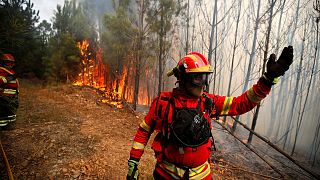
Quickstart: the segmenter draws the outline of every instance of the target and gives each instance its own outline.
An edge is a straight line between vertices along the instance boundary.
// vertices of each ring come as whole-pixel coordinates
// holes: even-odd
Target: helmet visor
[[[209,83],[207,83],[208,75],[207,73],[191,73],[193,74],[188,74],[188,81],[191,82],[192,85],[197,86],[205,86]]]

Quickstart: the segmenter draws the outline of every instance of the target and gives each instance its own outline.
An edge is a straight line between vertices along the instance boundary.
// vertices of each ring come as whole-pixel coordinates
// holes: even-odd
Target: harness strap
[[[201,101],[202,103],[201,98],[199,98],[198,101],[198,103],[196,108],[200,116],[201,115],[202,117],[203,113],[201,109]]]
[[[170,105],[172,105],[172,111],[174,111],[174,99],[171,97],[170,97],[167,105],[166,108],[164,115],[163,130],[164,140],[164,147],[167,146],[168,140],[169,142],[170,133],[168,129],[169,129],[169,123],[168,121],[169,117]]]
[[[11,75],[15,74],[11,72],[7,69],[3,67],[0,67],[0,69],[4,70],[5,71]]]

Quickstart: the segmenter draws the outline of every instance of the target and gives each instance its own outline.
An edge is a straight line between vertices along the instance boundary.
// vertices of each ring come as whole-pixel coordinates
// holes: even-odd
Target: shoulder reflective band
[[[134,141],[132,147],[134,149],[138,149],[143,150],[145,146],[144,144]]]
[[[227,115],[230,109],[231,105],[232,105],[233,97],[226,97],[224,103],[222,110],[221,115]]]
[[[7,83],[7,81],[5,77],[1,76],[0,75],[0,79],[5,83]]]
[[[144,120],[143,121],[140,125],[141,128],[148,132],[152,129],[151,128],[149,125],[148,126]]]
[[[257,103],[259,103],[263,98],[258,96],[254,91],[253,88],[250,88],[247,92],[247,96],[250,101]]]

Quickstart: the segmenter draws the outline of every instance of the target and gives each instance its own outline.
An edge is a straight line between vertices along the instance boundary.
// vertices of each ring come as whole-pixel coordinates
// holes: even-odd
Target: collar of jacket
[[[199,97],[192,96],[187,93],[185,89],[177,87],[178,88],[174,88],[172,92],[172,96],[179,99],[184,100],[196,100],[200,98],[201,98],[201,96]]]

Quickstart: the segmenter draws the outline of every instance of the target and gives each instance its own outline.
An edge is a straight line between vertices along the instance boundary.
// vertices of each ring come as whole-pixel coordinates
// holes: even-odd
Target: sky
[[[64,1],[65,0],[32,0],[32,1],[34,4],[34,8],[35,10],[39,10],[40,21],[39,22],[43,21],[41,20],[46,20],[50,22],[51,18],[53,17],[53,13],[56,8],[57,4],[63,5]]]

